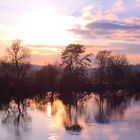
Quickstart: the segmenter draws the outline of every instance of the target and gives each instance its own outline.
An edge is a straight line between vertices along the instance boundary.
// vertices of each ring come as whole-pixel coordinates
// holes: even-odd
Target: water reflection
[[[39,98],[41,99],[36,98],[30,101],[30,106],[33,106],[47,114],[48,119],[49,117],[53,118],[53,120],[51,126],[55,128],[64,127],[68,130],[77,131],[81,131],[84,125],[93,123],[92,124],[96,122],[101,123],[108,123],[111,121],[115,121],[123,119],[123,117],[127,108],[128,107],[129,107],[132,100],[134,100],[135,95],[131,94],[124,90],[125,91],[121,90],[120,91],[116,91],[112,92],[108,91],[100,93],[93,93],[85,95],[83,92],[84,96],[83,97],[82,93],[76,93],[75,96],[73,92],[71,95],[71,99],[69,95],[69,100],[61,99],[55,99],[53,103],[49,102],[48,97]]]
[[[51,103],[48,103],[47,106],[47,110],[46,108],[47,113],[47,117],[51,117],[52,112]]]
[[[132,99],[132,97],[125,91],[121,91],[121,90],[116,92],[110,93],[109,91],[104,93],[105,94],[100,94],[96,96],[96,102],[98,106],[98,111],[95,117],[96,121],[100,123],[107,123],[110,121],[108,120],[115,119],[122,119],[124,115],[125,111],[130,104],[130,103]]]
[[[62,128],[64,123],[65,123],[65,122],[67,118],[67,116],[64,104],[61,102],[63,101],[57,100],[54,102],[53,103],[53,104],[51,108],[52,108],[52,120],[51,127],[57,129]],[[48,109],[47,111],[49,111]]]
[[[69,132],[77,132],[73,134],[80,134],[80,132],[85,133],[88,128],[86,127],[95,126],[94,131],[97,131],[97,124],[100,124],[99,128],[107,124],[111,124],[113,122],[119,124],[120,120],[124,120],[124,117],[130,118],[126,116],[126,112],[129,107],[133,106],[133,104],[139,103],[140,99],[138,94],[130,93],[124,90],[119,91],[115,91],[111,92],[109,91],[94,93],[72,93],[71,96],[69,94],[69,100],[64,98],[60,98],[59,94],[53,94],[54,100],[50,99],[51,95],[50,93],[44,96],[37,96],[33,98],[29,99],[21,100],[13,100],[8,103],[4,104],[0,106],[0,112],[1,110],[0,117],[2,126],[10,132],[15,134],[15,139],[22,139],[22,135],[26,133],[26,135],[30,133],[32,129],[31,123],[32,121],[31,117],[38,119],[39,117],[38,115],[41,111],[46,119],[38,120],[41,124],[47,125],[47,131],[54,131],[51,134],[50,139],[58,139],[58,132],[56,135],[56,130],[64,129]],[[104,129],[104,133],[107,133],[108,128]],[[123,126],[122,128],[125,130],[129,128]],[[136,121],[137,127],[135,128],[140,128]],[[112,128],[109,128],[109,131],[112,131]],[[42,132],[46,131],[41,129]],[[37,112],[37,114],[33,113]]]
[[[10,132],[15,134],[15,139],[19,139],[18,140],[22,138],[22,134],[25,133],[29,133],[31,128],[30,127],[31,117],[28,115],[27,110],[27,103],[24,101],[19,101],[15,102],[15,100],[11,100],[13,101],[9,101],[11,102],[7,104],[1,106],[1,114],[0,112],[1,122],[2,126],[8,130]]]

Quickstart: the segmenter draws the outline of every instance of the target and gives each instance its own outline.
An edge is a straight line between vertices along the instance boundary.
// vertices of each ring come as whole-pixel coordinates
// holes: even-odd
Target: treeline
[[[98,52],[96,56],[92,54],[87,53],[85,48],[83,45],[75,44],[70,44],[63,50],[61,55],[62,63],[50,64],[42,67],[41,69],[37,70],[32,69],[32,65],[30,63],[30,49],[23,47],[20,40],[14,40],[12,44],[6,51],[5,56],[1,58],[0,63],[0,94],[4,97],[13,96],[17,96],[21,97],[30,96],[37,94],[42,94],[48,91],[57,92],[55,91],[68,92],[93,91],[104,89],[140,89],[140,72],[134,70],[130,67],[129,63],[124,55],[115,55],[110,51],[104,50]],[[88,69],[92,67],[93,63],[97,66],[91,74],[88,73]]]

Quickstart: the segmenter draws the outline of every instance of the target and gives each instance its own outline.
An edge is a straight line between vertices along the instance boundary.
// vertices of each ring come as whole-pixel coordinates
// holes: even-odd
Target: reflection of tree
[[[108,117],[106,111],[104,107],[105,100],[103,96],[99,95],[98,97],[100,98],[96,99],[98,107],[98,111],[95,117],[96,121],[102,123],[107,123],[108,121]]]
[[[18,100],[10,102],[10,104],[5,104],[1,106],[2,118],[2,122],[3,126],[4,126],[10,130],[15,132],[15,136],[20,137],[21,137],[21,132],[27,132],[29,129],[29,123],[31,120],[27,113],[27,104],[36,108],[46,113],[48,104],[49,101],[51,110],[50,114],[54,117],[53,118],[57,117],[56,120],[57,122],[59,119],[59,123],[54,123],[57,125],[61,124],[65,126],[66,130],[68,130],[80,132],[82,127],[82,125],[81,120],[85,122],[90,122],[95,119],[98,123],[108,123],[110,119],[119,118],[120,120],[123,116],[133,96],[135,98],[134,93],[130,94],[126,91],[121,90],[119,91],[103,91],[99,93],[99,92],[93,95],[86,92],[82,93],[78,93],[74,94],[75,93],[67,94],[70,95],[66,101],[66,98],[61,98],[61,100],[55,100],[51,105],[50,101],[51,101],[50,97],[51,97],[50,93],[46,96],[42,96],[36,97],[32,100],[26,100],[26,102],[23,100]],[[94,111],[94,105],[98,107],[97,113],[96,115]],[[54,99],[58,99],[58,95],[62,95],[57,93],[58,94],[54,94]],[[93,98],[95,99],[93,100],[89,100]],[[88,113],[93,111],[94,113]],[[77,95],[77,97],[74,96]],[[88,104],[91,103],[90,105]],[[55,122],[55,118],[54,121]]]
[[[85,121],[88,122],[89,122],[95,119],[98,123],[109,123],[110,120],[122,119],[128,106],[129,106],[132,99],[137,98],[138,100],[138,97],[133,93],[129,93],[128,91],[122,90],[118,90],[120,91],[108,91],[96,92],[96,94],[94,96],[91,94],[84,92],[86,93],[77,93],[77,100],[75,103],[75,97],[73,96],[69,97],[66,101],[65,99],[67,98],[61,98],[67,107],[68,123],[69,124],[67,124],[70,128],[75,125],[79,125],[79,119],[84,116]],[[90,101],[95,102],[91,104],[94,106],[91,108],[89,106],[89,101],[91,98],[95,98],[94,99]],[[96,111],[96,106],[97,106],[97,110]],[[93,112],[93,113],[90,112],[94,111]],[[94,108],[95,106],[95,109],[92,108]]]
[[[68,107],[67,113],[66,111],[67,115],[67,119],[65,123],[65,126],[66,130],[77,131],[77,132],[81,131],[81,127],[82,128],[78,121],[78,120],[80,116],[79,117],[80,113],[79,115],[79,109],[77,105],[77,107],[70,105]]]
[[[116,91],[112,92],[108,91],[103,94],[103,93],[96,96],[98,97],[96,101],[97,101],[98,107],[98,111],[95,117],[96,121],[100,123],[105,123],[109,121],[109,119],[113,119],[117,118],[121,119],[124,115],[124,113],[130,103],[131,99],[132,99],[130,95],[129,96],[128,92],[121,90],[123,91],[119,90],[121,91]]]
[[[31,120],[30,116],[27,113],[27,106],[26,102],[22,101],[15,102],[14,100],[9,103],[10,104],[2,105],[1,109],[2,117],[2,118],[1,122],[3,126],[5,126],[9,131],[13,131],[15,132],[15,136],[17,137],[21,137],[21,132],[28,132],[30,130],[29,123]]]
[[[82,128],[82,127],[79,121],[82,116],[85,115],[86,115],[84,111],[85,110],[84,106],[84,102],[87,100],[84,100],[88,98],[86,97],[90,97],[86,95],[89,93],[85,92],[75,92],[77,93],[72,92],[71,94],[67,94],[70,96],[67,98],[62,98],[61,96],[61,98],[65,104],[66,106],[67,119],[65,123],[65,127],[67,131],[68,130],[80,132]]]

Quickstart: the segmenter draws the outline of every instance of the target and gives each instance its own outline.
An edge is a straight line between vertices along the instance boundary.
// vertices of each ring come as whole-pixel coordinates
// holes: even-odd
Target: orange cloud
[[[128,61],[132,64],[136,64],[140,63],[140,54],[127,53],[127,56],[126,54]]]
[[[34,47],[30,46],[27,48],[31,49],[31,54],[42,55],[57,55],[61,53],[61,49],[59,48],[54,48],[56,47],[51,48],[47,47]]]

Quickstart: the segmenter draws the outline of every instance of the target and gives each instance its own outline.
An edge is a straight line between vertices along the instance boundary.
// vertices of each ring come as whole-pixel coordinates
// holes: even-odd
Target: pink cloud
[[[125,8],[123,0],[117,0],[114,4],[110,12],[113,13],[121,12],[125,10]]]
[[[128,24],[133,24],[140,25],[140,18],[136,17],[127,17],[129,18],[124,18],[123,21]]]
[[[88,6],[86,6],[83,10],[82,19],[85,20],[90,21],[105,20],[118,20],[118,16],[112,12],[112,9],[107,11],[104,11],[99,8],[95,7],[97,6],[90,5]],[[116,5],[115,8],[117,9]]]

